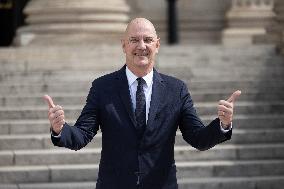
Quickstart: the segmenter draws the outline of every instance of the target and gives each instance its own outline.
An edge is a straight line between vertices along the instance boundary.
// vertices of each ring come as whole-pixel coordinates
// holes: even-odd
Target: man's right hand
[[[57,135],[60,134],[61,131],[63,127],[64,122],[65,124],[65,119],[64,112],[62,107],[58,105],[55,106],[53,101],[51,97],[47,95],[44,95],[44,99],[47,103],[49,107],[48,116],[48,118],[50,122],[52,131],[56,133]]]

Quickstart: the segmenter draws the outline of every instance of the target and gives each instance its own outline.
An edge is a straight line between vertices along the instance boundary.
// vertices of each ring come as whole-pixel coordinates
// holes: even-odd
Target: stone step
[[[174,71],[179,70],[183,73],[187,73],[189,69],[193,71],[206,70],[224,70],[232,72],[240,71],[241,72],[245,72],[252,71],[252,73],[264,71],[266,67],[269,72],[278,68],[283,71],[283,57],[279,56],[271,56],[273,57],[266,56],[252,57],[243,55],[243,57],[235,57],[235,58],[224,56],[225,57],[220,57],[212,55],[206,55],[199,57],[187,57],[187,55],[176,56],[172,55],[171,57],[163,56],[158,56],[158,62],[154,65],[160,72],[169,73],[176,72]],[[247,68],[247,70],[244,69]]]
[[[186,146],[175,146],[175,161],[194,161],[233,160],[248,160],[259,159],[257,160],[266,159],[284,159],[284,143],[274,144],[247,144],[243,145],[227,144],[223,144],[206,151],[198,151],[188,145]],[[75,164],[98,164],[100,160],[101,152],[101,148],[88,148],[77,151],[73,151],[66,149],[58,148],[53,149],[39,150],[14,150],[0,151],[0,166],[9,166],[36,165],[52,165]]]
[[[5,72],[0,73],[0,82],[7,83],[5,84],[12,83],[28,83],[26,82],[33,83],[44,83],[49,82],[51,82],[49,83],[61,81],[59,82],[74,81],[84,81],[88,82],[94,80],[94,79],[111,72],[114,70],[103,69],[99,69],[101,70],[78,71],[74,70],[75,71],[44,71],[22,72],[15,71]]]
[[[99,68],[112,68],[111,70],[115,70],[114,68],[120,68],[124,62],[124,58],[119,41],[115,44],[109,45],[90,45],[82,46],[82,45],[59,47],[54,46],[41,48],[31,46],[26,48],[18,49],[14,48],[0,49],[0,63],[1,71],[15,71],[62,70],[95,70]],[[198,67],[203,68],[223,65],[233,68],[243,66],[251,67],[256,65],[265,67],[277,65],[282,65],[283,57],[276,55],[274,46],[249,46],[244,49],[242,48],[232,48],[222,47],[221,45],[203,46],[176,45],[178,46],[163,46],[160,50],[159,55],[157,58],[157,67],[162,68],[185,67]],[[101,60],[98,62],[93,60]]]
[[[30,55],[25,56],[23,55],[28,52],[22,52],[23,54],[17,53],[19,57],[9,58],[3,56],[10,52],[3,52],[2,56],[0,48],[0,58],[5,60],[0,61],[1,72],[7,72],[9,73],[14,71],[31,72],[45,71],[46,72],[62,70],[71,71],[88,71],[92,70],[95,74],[99,70],[115,71],[121,68],[124,64],[124,59],[123,54],[113,54],[110,52],[107,54],[102,52],[96,57],[90,54],[97,50],[91,48],[89,49],[85,49],[86,53],[81,49],[71,49],[67,52],[63,51],[62,54],[66,60],[61,60],[55,52],[42,52],[34,53],[30,52]],[[214,55],[197,57],[188,55],[173,55],[169,57],[161,54],[157,57],[157,61],[155,65],[156,69],[165,74],[170,73],[178,68],[183,69],[189,73],[194,72],[192,73],[209,70],[225,70],[235,73],[242,72],[246,73],[245,67],[252,71],[253,74],[260,72],[266,68],[268,69],[267,75],[275,67],[283,70],[283,57],[268,57],[264,56],[252,57],[244,56],[243,58],[237,57],[231,57],[227,55],[223,57],[214,57]],[[45,58],[53,55],[55,56],[48,61],[49,66],[43,65],[43,61],[38,57]],[[83,55],[73,55],[75,58],[65,57],[73,51],[80,51]],[[92,60],[100,58],[101,64],[100,64]],[[32,54],[38,54],[36,58],[32,59]],[[80,58],[84,60],[78,64]],[[80,57],[84,55],[86,57]],[[113,59],[116,59],[115,63]],[[220,74],[226,74],[221,72]],[[59,63],[59,65],[55,65]]]
[[[43,105],[43,93],[39,94],[27,94],[5,95],[0,95],[0,106],[4,107],[7,106],[9,107],[14,106],[39,106]],[[78,92],[76,93],[51,93],[49,94],[53,99],[55,103],[65,106],[66,105],[85,105],[87,93]],[[278,100],[284,101],[284,91],[280,91],[277,93],[267,91],[267,93],[260,93],[256,91],[247,91],[242,93],[241,98],[242,101],[265,101]],[[195,103],[204,102],[216,102],[221,99],[225,99],[230,96],[232,91],[229,93],[225,91],[216,92],[207,90],[209,91],[191,91],[191,97]]]
[[[252,73],[248,72],[236,72],[224,71],[221,73],[215,70],[212,69],[208,70],[202,70],[194,71],[189,69],[187,73],[179,72],[175,72],[171,73],[161,72],[174,77],[175,77],[184,81],[188,83],[188,85],[193,84],[198,82],[201,83],[201,82],[205,83],[220,82],[226,85],[226,83],[231,82],[237,83],[238,82],[242,83],[243,82],[253,82],[256,84],[263,82],[267,83],[266,79],[270,78],[270,82],[273,81],[278,82],[283,80],[283,75],[284,71],[279,70],[274,72],[265,72],[267,73],[259,72]],[[90,83],[97,78],[105,74],[94,74],[91,76],[87,75],[82,76],[78,76],[74,75],[73,77],[69,76],[68,77],[62,76],[57,76],[38,78],[37,76],[28,78],[21,77],[9,78],[5,78],[0,76],[0,85],[10,86],[29,85],[52,85],[56,83],[59,84],[66,84],[71,82],[78,83]],[[72,75],[72,73],[69,74]]]
[[[223,48],[218,49],[218,47],[210,46],[204,48],[204,46],[194,47],[192,48],[185,46],[182,49],[182,46],[161,48],[159,52],[158,60],[159,66],[164,67],[182,67],[184,66],[201,67],[208,65],[211,66],[220,64],[227,65],[243,66],[245,65],[258,66],[279,65],[283,59],[280,55],[275,55],[275,49],[272,49],[265,52],[257,48],[251,48],[247,51],[247,49],[238,49],[242,47],[230,48]],[[177,64],[179,60],[181,64]]]
[[[178,184],[180,189],[191,189],[189,188],[200,189],[208,188],[213,189],[241,189],[239,188],[246,189],[282,189],[284,184],[284,176],[263,176],[259,177],[224,177],[220,178],[216,177],[210,178],[186,178],[178,179]],[[34,183],[8,184],[4,184],[0,185],[0,189],[79,189],[77,188],[84,189],[94,189],[96,182],[74,182],[70,182],[44,183]]]
[[[180,68],[182,67],[187,68],[202,68],[206,70],[207,67],[212,69],[217,68],[223,68],[221,69],[228,68],[226,69],[232,68],[232,72],[236,67],[236,69],[245,67],[249,67],[261,69],[261,67],[268,67],[270,64],[272,67],[277,66],[283,67],[282,63],[284,58],[280,56],[272,55],[273,56],[262,54],[264,55],[247,55],[244,53],[236,54],[234,55],[229,53],[227,54],[219,55],[215,52],[210,53],[206,52],[201,55],[195,55],[189,51],[188,53],[184,52],[180,53],[169,53],[161,54],[157,57],[158,59],[156,65],[159,69]],[[199,52],[194,52],[197,53]]]
[[[270,70],[265,68],[264,69],[264,70],[260,70],[257,68],[253,67],[251,68],[255,71],[248,70],[250,69],[246,70],[247,65],[243,68],[233,68],[230,66],[223,67],[225,66],[221,65],[219,66],[221,67],[214,66],[214,68],[209,67],[205,68],[204,67],[200,68],[180,68],[184,71],[180,71],[177,69],[173,69],[166,71],[160,72],[170,75],[177,77],[177,78],[203,80],[210,80],[210,78],[215,80],[219,79],[224,79],[226,80],[228,78],[236,80],[242,80],[241,78],[249,80],[264,80],[268,78],[268,77],[272,80],[281,80],[281,78],[283,78],[284,69],[282,66],[279,68],[276,67]]]
[[[284,91],[284,83],[280,80],[261,80],[239,81],[232,81],[223,79],[221,80],[201,81],[197,81],[195,80],[189,81],[185,78],[180,78],[185,81],[190,91],[200,91],[225,92],[231,92],[237,89],[241,89],[245,93],[246,91],[267,92],[265,91],[275,92]],[[79,91],[82,93],[87,94],[91,86],[91,81],[88,82],[84,81],[71,81],[69,82],[47,83],[28,84],[30,83],[19,84],[13,83],[15,84],[0,84],[0,95],[5,96],[9,95],[30,94],[53,93],[75,93]]]
[[[178,162],[176,163],[178,170],[178,175],[177,173],[178,178],[184,178],[207,177],[228,177],[235,176],[233,177],[244,176],[261,176],[265,175],[268,176],[283,175],[284,169],[284,160],[276,160],[270,159],[268,160],[252,160],[230,161],[215,161],[217,162],[211,161],[212,162],[205,161],[200,164],[199,162]]]
[[[235,103],[235,115],[250,114],[284,114],[284,101],[258,102],[251,102],[239,101]],[[29,106],[7,107],[0,107],[0,119],[45,119],[47,115],[47,110],[48,108],[44,101],[42,101],[42,106]],[[218,101],[214,102],[210,102],[200,103],[202,102],[194,103],[199,116],[208,115],[217,115],[217,109]],[[73,119],[77,118],[80,114],[84,105],[84,104],[80,105],[76,105],[72,106],[66,105],[62,105],[64,110],[66,119]]]
[[[160,68],[159,71],[165,74],[178,76],[184,78],[190,78],[207,79],[216,77],[217,74],[219,77],[224,77],[232,79],[239,80],[244,77],[251,80],[261,78],[265,78],[265,76],[273,76],[272,80],[279,78],[283,75],[284,69],[284,65],[282,64],[271,66],[258,66],[260,65],[252,66],[240,66],[232,68],[231,66],[225,66],[220,63],[218,66],[212,66],[192,67],[190,65],[186,67],[166,68]],[[70,81],[91,81],[100,76],[116,70],[106,69],[95,70],[77,71],[50,71],[16,72],[11,71],[5,72],[0,73],[0,82],[10,83],[13,84],[13,82],[20,83],[26,83],[47,82]]]
[[[181,162],[175,162],[178,170],[177,175],[178,178],[193,178],[216,177],[238,177],[267,176],[275,176],[284,174],[284,160],[258,160],[224,161],[209,161]],[[10,166],[0,167],[0,183],[22,183],[45,182],[63,182],[94,181],[97,179],[98,168],[98,164],[73,164],[67,165],[33,166]]]
[[[29,94],[27,95],[22,95],[8,96],[4,95],[0,96],[0,105],[3,106],[39,106],[43,104],[43,96],[40,94]],[[53,94],[51,95],[55,103],[63,105],[84,105],[86,101],[87,92],[86,94],[79,93],[77,94]]]
[[[250,90],[248,91],[242,91],[242,93],[240,99],[243,101],[264,101],[279,100],[283,100],[284,98],[284,90],[282,95],[282,91],[276,92],[278,93],[268,91],[265,93],[261,93],[257,91]],[[201,91],[193,90],[195,91],[190,92],[192,98],[194,102],[214,102],[218,99],[225,99],[229,97],[231,95],[232,91],[227,92],[225,91],[216,92],[212,91]]]
[[[222,57],[228,55],[232,57],[237,57],[242,58],[245,56],[252,57],[257,57],[265,55],[268,56],[275,56],[276,54],[274,45],[247,45],[246,48],[234,46],[225,46],[217,44],[218,45],[196,45],[184,44],[182,45],[177,45],[173,46],[169,45],[163,46],[160,48],[159,53],[161,53],[170,57],[172,57],[172,55],[179,55],[177,56],[184,55],[180,57],[182,57],[186,56],[201,57],[207,56],[218,57]],[[243,55],[243,56],[240,56],[240,54]]]
[[[11,135],[18,134],[44,134],[49,133],[49,129],[50,125],[48,119],[44,119],[40,120],[39,119],[35,120],[32,119],[28,120],[20,119],[22,120],[1,120],[0,123],[0,138],[2,134],[6,135],[11,134]],[[70,120],[70,124],[74,124],[75,121]]]
[[[280,114],[284,113],[284,102],[280,101],[275,101],[267,102],[261,101],[263,102],[251,101],[247,102],[243,101],[237,101],[234,105],[234,109],[235,115],[240,114],[246,114],[244,115],[251,114],[266,114],[264,113],[271,114]],[[197,102],[199,103],[195,103],[195,106],[197,111],[199,115],[212,115],[216,114],[216,102]]]
[[[243,92],[250,91],[255,91],[262,92],[272,90],[275,92],[279,91],[275,89],[279,89],[280,90],[284,87],[284,83],[279,80],[247,80],[235,81],[223,79],[215,80],[212,79],[210,83],[210,81],[200,81],[192,79],[190,82],[187,78],[180,78],[184,81],[185,81],[190,91],[196,91],[194,90],[200,91],[198,90],[205,91],[211,90],[214,91],[227,91],[231,90],[231,91],[237,88],[241,89]]]
[[[82,45],[78,44],[75,46],[61,46],[57,47],[53,46],[43,46],[45,47],[34,46],[22,48],[8,48],[0,49],[0,62],[1,72],[12,71],[28,72],[33,71],[73,70],[94,70],[109,69],[114,70],[118,69],[123,65],[124,59],[122,51],[120,45]],[[112,61],[115,59],[117,61]],[[120,44],[118,40],[118,44]],[[85,37],[81,36],[83,38]]]
[[[233,130],[233,134],[231,140],[227,141],[226,144],[252,144],[259,143],[263,144],[276,143],[280,143],[284,142],[284,130],[283,128],[274,130],[275,129],[237,129],[237,128]],[[183,139],[180,132],[177,132],[176,142],[176,145],[187,145],[187,144]]]
[[[239,188],[246,189],[282,189],[284,182],[284,178],[281,174],[281,176],[273,176],[251,177],[234,177],[228,178],[224,177],[218,178],[186,178],[180,179],[178,180],[178,184],[180,189],[192,189],[190,188],[199,189],[209,188],[212,189],[241,189]]]
[[[276,143],[284,143],[284,128],[274,129],[242,129],[234,128],[233,135],[231,140],[226,142],[226,144],[254,144],[259,143],[263,144]],[[51,142],[50,138],[50,134],[29,134],[7,135],[0,135],[0,150],[13,150],[34,149],[46,149],[55,148]],[[89,148],[95,148],[101,147],[101,133],[98,133],[94,138],[87,146]],[[181,134],[178,130],[175,143],[177,146],[182,145],[188,145],[183,139]]]
[[[0,135],[6,135],[29,134],[45,134],[49,133],[50,124],[47,118],[43,119],[38,119],[36,120],[32,119],[28,119],[12,120],[4,119],[0,120]],[[275,129],[284,128],[284,115],[277,114],[273,115],[265,114],[258,114],[254,115],[235,115],[233,124],[240,129],[257,129],[268,128]],[[211,121],[217,117],[215,116],[200,116],[201,120],[206,124],[207,124]],[[74,126],[75,120],[68,119],[68,123]]]
[[[1,88],[0,94],[3,95],[7,96],[9,94],[17,95],[22,94],[35,94],[44,93],[61,92],[61,93],[65,91],[67,93],[77,91],[87,94],[92,84],[90,80],[90,82],[84,82],[66,82],[59,84],[53,83],[55,84],[26,84],[11,84],[13,85],[7,84],[0,84],[0,88]],[[75,88],[71,86],[76,86]],[[72,85],[70,84],[73,83]]]

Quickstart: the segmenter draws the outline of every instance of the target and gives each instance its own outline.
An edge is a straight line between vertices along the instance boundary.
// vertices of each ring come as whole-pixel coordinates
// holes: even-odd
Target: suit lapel
[[[167,92],[165,86],[164,82],[159,73],[154,69],[153,82],[151,99],[150,106],[149,115],[147,123],[146,131],[149,130],[153,130],[154,128],[154,127],[153,123],[160,108],[163,102],[165,102],[166,92]]]
[[[165,95],[167,91],[166,90],[164,82],[159,73],[154,69],[153,80],[152,92],[150,106],[149,114],[145,133],[147,130],[151,130],[150,131],[154,129],[154,127],[153,123],[161,106],[165,101],[166,95]],[[126,108],[128,114],[134,127],[136,127],[136,122],[131,100],[129,88],[127,79],[125,71],[126,66],[122,67],[117,73],[117,74],[116,78],[118,82],[117,89],[119,92],[120,98],[121,98],[125,108]]]
[[[125,71],[125,67],[127,66],[124,66],[123,68],[119,70],[116,78],[118,81],[117,89],[119,92],[120,97],[122,100],[125,107],[132,122],[135,128],[136,126],[136,122],[133,110],[132,105],[129,88],[127,79]]]

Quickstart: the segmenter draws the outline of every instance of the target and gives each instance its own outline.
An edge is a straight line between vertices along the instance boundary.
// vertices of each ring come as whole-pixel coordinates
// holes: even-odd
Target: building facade
[[[75,0],[31,0],[26,7],[25,10],[27,17],[26,21],[28,25],[19,29],[15,43],[19,45],[26,45],[32,43],[50,43],[63,44],[81,41],[89,42],[95,40],[104,43],[110,42],[115,38],[119,38],[124,30],[128,21],[132,18],[137,17],[145,17],[149,19],[154,23],[163,42],[165,43],[168,29],[167,22],[167,0],[157,0],[153,1],[149,0],[83,0],[79,2]],[[222,43],[226,45],[241,45],[269,43],[280,45],[283,40],[284,1],[278,0],[180,0],[176,0],[177,17],[178,25],[178,33],[180,37],[180,43],[201,44],[214,44]]]

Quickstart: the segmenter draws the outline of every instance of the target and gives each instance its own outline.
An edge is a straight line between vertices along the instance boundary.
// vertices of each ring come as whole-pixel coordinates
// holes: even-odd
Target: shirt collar
[[[127,66],[126,67],[126,74],[129,86],[130,86],[135,82],[138,77],[129,70]],[[143,77],[142,77],[145,81],[148,88],[150,86],[153,80],[153,70],[152,68],[151,72],[148,73],[148,74]]]

